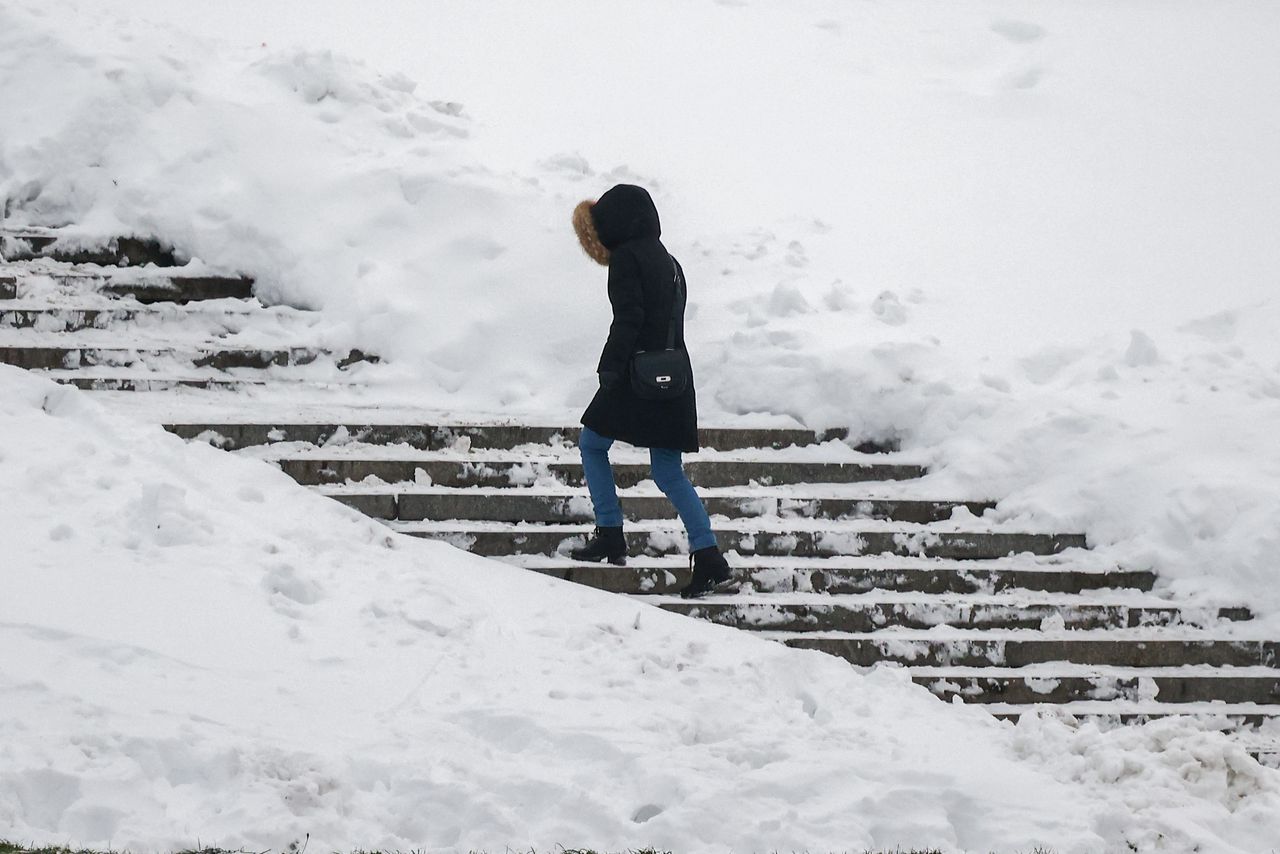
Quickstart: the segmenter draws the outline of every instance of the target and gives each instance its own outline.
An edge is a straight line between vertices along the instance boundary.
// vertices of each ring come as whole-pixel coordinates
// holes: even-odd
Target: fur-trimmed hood
[[[621,184],[610,189],[596,201],[584,200],[575,207],[572,219],[574,229],[585,253],[598,263],[607,266],[612,252],[616,247],[633,239],[660,239],[661,227],[657,210],[648,192],[640,186]]]

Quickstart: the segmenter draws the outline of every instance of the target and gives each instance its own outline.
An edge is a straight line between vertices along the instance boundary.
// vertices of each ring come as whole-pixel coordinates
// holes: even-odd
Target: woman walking
[[[608,295],[614,315],[597,369],[600,387],[581,419],[583,426],[579,443],[584,472],[594,508],[596,529],[584,547],[571,552],[572,559],[625,564],[627,548],[623,534],[623,517],[607,452],[616,439],[649,449],[653,480],[676,508],[688,534],[693,579],[680,593],[688,599],[705,595],[731,579],[728,564],[718,548],[706,510],[682,468],[682,453],[698,450],[695,389],[683,333],[685,294],[683,270],[661,243],[659,216],[649,193],[639,186],[620,184],[609,190],[596,202],[582,201],[575,209],[572,222],[582,248],[593,260],[608,267]]]

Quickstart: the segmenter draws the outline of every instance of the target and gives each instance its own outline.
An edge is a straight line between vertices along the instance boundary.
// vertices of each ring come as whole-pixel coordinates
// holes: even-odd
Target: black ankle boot
[[[692,581],[680,592],[681,598],[699,598],[708,594],[725,585],[731,580],[732,574],[729,565],[717,546],[710,546],[693,552],[690,556],[692,571]]]
[[[582,548],[571,550],[568,555],[573,559],[580,561],[606,561],[615,565],[625,565],[627,549],[622,526],[615,527],[596,527],[594,532]]]

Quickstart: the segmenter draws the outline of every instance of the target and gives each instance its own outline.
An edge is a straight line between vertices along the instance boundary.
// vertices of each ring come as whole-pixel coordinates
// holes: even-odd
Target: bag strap
[[[684,282],[678,264],[673,256],[669,256],[672,262],[674,286],[671,316],[669,325],[666,350],[674,350],[675,346],[678,321],[683,320],[684,298]]]

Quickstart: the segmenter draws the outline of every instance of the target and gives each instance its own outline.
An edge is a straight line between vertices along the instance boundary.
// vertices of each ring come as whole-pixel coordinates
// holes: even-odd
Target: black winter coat
[[[683,300],[676,306],[676,274],[683,278],[683,271],[661,243],[658,214],[646,190],[621,184],[607,192],[590,210],[600,243],[609,251],[608,294],[614,315],[597,369],[602,376],[618,378],[611,388],[600,387],[580,421],[598,434],[637,446],[677,449],[688,453],[698,450],[696,398],[691,369],[689,388],[681,397],[666,402],[639,399],[630,388],[630,358],[636,351],[665,349],[673,310],[677,314],[676,347],[688,356],[683,337]]]

